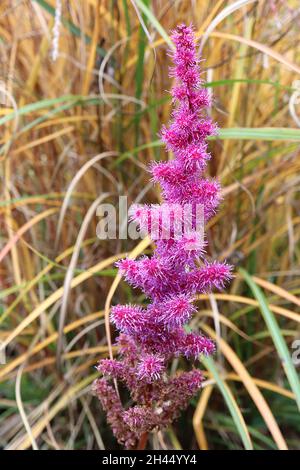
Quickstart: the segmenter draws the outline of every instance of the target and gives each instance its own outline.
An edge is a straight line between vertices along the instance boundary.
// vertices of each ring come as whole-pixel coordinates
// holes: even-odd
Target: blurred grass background
[[[90,384],[97,375],[93,367],[99,358],[107,356],[110,342],[105,329],[105,319],[111,302],[144,301],[115,275],[114,261],[133,250],[132,256],[150,252],[152,245],[126,240],[99,241],[96,236],[96,206],[101,202],[118,203],[118,195],[128,195],[129,202],[156,202],[160,200],[159,189],[150,185],[146,165],[151,160],[168,158],[158,139],[159,127],[169,119],[170,107],[167,48],[169,31],[180,22],[193,23],[203,46],[203,78],[214,95],[213,108],[209,111],[220,126],[220,136],[209,144],[213,156],[208,173],[221,178],[224,200],[218,213],[208,226],[209,256],[235,264],[235,279],[224,293],[199,297],[199,311],[192,323],[215,338],[219,347],[215,358],[202,361],[207,379],[203,391],[170,429],[151,435],[148,448],[177,449],[299,449],[300,415],[299,367],[292,362],[293,342],[300,338],[299,260],[300,256],[299,150],[300,132],[299,98],[300,94],[299,34],[300,8],[298,1],[264,0],[259,1],[77,0],[62,1],[58,43],[53,38],[53,27],[61,5],[53,0],[3,0],[0,6],[0,92],[1,160],[0,339],[6,351],[6,364],[0,365],[0,447],[10,449],[113,449],[117,447],[98,402],[90,393]],[[173,364],[173,371],[187,365],[181,360]]]

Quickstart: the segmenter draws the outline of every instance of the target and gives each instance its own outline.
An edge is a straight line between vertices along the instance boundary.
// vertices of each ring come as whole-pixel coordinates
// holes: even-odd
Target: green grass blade
[[[135,96],[137,100],[140,100],[142,95],[143,90],[144,70],[144,63],[146,47],[146,42],[147,40],[145,32],[141,24],[139,30],[138,53],[138,58],[136,66],[135,78],[136,86]],[[135,142],[137,146],[139,142],[140,120],[140,115],[136,113],[135,118],[135,131],[136,137]],[[147,7],[149,6],[149,0],[143,0],[143,4]],[[147,28],[147,20],[144,14],[142,14],[143,20]],[[136,107],[136,111],[140,110],[138,104]]]
[[[236,83],[241,83],[246,85],[251,84],[261,85],[263,84],[267,85],[272,86],[277,90],[286,90],[292,92],[296,89],[292,86],[283,85],[279,82],[273,82],[268,80],[248,79],[243,79],[237,78],[235,79],[227,79],[209,82],[203,83],[203,86],[207,88],[213,88],[221,86],[232,86]],[[165,96],[160,99],[153,102],[146,107],[136,112],[135,115],[142,115],[154,109],[158,106],[160,106],[170,101],[171,101],[171,96]],[[128,129],[134,120],[134,118],[129,124]]]
[[[236,403],[230,390],[221,377],[218,371],[212,358],[207,356],[206,358],[202,358],[202,362],[208,371],[210,371],[214,378],[221,392],[235,424],[244,446],[246,450],[253,450],[253,445],[244,420],[242,414],[238,408]]]
[[[272,128],[265,127],[261,128],[225,128],[221,129],[216,137],[213,137],[213,139],[228,139],[251,140],[256,140],[273,141],[277,140],[292,141],[300,141],[300,129],[296,128]]]
[[[70,107],[75,106],[94,105],[98,105],[103,99],[99,97],[92,97],[80,95],[65,95],[57,98],[41,100],[33,103],[30,103],[20,108],[19,108],[17,112],[12,110],[12,112],[7,114],[0,119],[0,126],[7,122],[12,120],[17,116],[25,115],[33,112],[48,108],[60,103],[69,103]]]
[[[216,87],[225,85],[229,85],[230,86],[235,84],[236,83],[246,84],[246,85],[250,84],[263,85],[263,84],[275,87],[276,89],[280,89],[290,91],[295,91],[296,89],[295,87],[286,85],[283,85],[279,82],[275,82],[268,80],[253,79],[243,78],[234,78],[232,79],[226,79],[215,81],[203,83],[204,88],[205,87]]]
[[[254,296],[259,303],[261,312],[264,319],[269,330],[280,359],[284,369],[291,388],[295,395],[297,404],[300,411],[300,380],[291,358],[291,354],[287,346],[282,333],[275,317],[269,308],[267,299],[261,289],[253,280],[250,274],[243,269],[241,267],[239,271],[241,273],[251,290]]]
[[[7,114],[0,119],[0,126],[13,119],[18,115],[19,116],[28,114],[31,112],[37,111],[43,109],[54,106],[56,104],[67,101],[72,101],[72,100],[76,101],[76,96],[72,95],[65,95],[57,98],[41,100],[33,103],[30,103],[20,108],[19,108],[17,112],[13,111]]]
[[[275,140],[294,141],[300,141],[300,129],[278,128],[226,128],[224,129],[220,129],[217,136],[208,137],[208,140],[213,140],[220,139],[224,140],[228,139],[235,140],[254,140],[271,141]],[[138,153],[144,149],[160,147],[164,145],[161,140],[157,140],[147,144],[139,146],[129,151],[123,153],[119,159],[114,162],[113,167],[116,166],[131,156]]]
[[[165,41],[168,45],[169,47],[174,48],[174,46],[170,38],[155,16],[148,7],[144,4],[142,0],[135,0],[136,5],[138,6],[139,10],[141,10],[148,19],[148,20],[161,36]]]
[[[129,151],[125,152],[115,161],[113,163],[111,167],[113,168],[115,167],[125,160],[131,156],[138,154],[141,151],[151,148],[155,148],[163,146],[163,143],[159,140],[151,142],[149,144],[145,144],[137,147]]]

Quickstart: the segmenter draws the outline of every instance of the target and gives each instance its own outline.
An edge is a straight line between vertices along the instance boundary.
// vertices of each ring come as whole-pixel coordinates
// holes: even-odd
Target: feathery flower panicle
[[[196,310],[194,304],[195,294],[210,292],[213,288],[222,289],[231,276],[230,266],[225,263],[209,262],[204,258],[205,242],[197,224],[198,211],[201,206],[204,222],[214,215],[220,200],[220,186],[217,180],[203,178],[203,172],[211,156],[207,150],[206,137],[217,133],[217,126],[202,112],[210,103],[209,93],[201,85],[194,35],[191,27],[179,25],[171,36],[176,49],[170,53],[174,62],[169,74],[176,80],[171,92],[174,107],[171,124],[162,127],[161,137],[168,151],[172,151],[174,159],[167,162],[153,163],[149,167],[153,182],[161,184],[164,201],[161,205],[134,205],[131,209],[131,219],[157,243],[152,257],[142,257],[138,260],[124,259],[117,263],[120,273],[132,287],[142,290],[149,300],[148,305],[143,308],[133,305],[117,305],[111,308],[111,320],[120,332],[117,342],[120,358],[116,360],[101,360],[98,369],[104,377],[95,381],[94,390],[99,398],[118,441],[128,448],[135,447],[143,433],[168,426],[188,404],[190,399],[199,389],[203,380],[201,372],[197,368],[171,376],[167,372],[168,363],[174,357],[183,356],[194,361],[201,355],[211,355],[216,347],[211,340],[200,333],[186,331],[185,326]],[[129,390],[133,405],[126,409],[109,383],[111,379],[122,381]]]
[[[137,375],[140,380],[145,380],[145,382],[150,383],[159,379],[160,379],[162,374],[165,369],[164,358],[156,355],[150,354],[145,354],[141,359],[141,360],[137,367]]]
[[[111,320],[119,330],[130,334],[137,333],[142,330],[143,326],[143,310],[140,306],[126,305],[117,305],[111,309]]]

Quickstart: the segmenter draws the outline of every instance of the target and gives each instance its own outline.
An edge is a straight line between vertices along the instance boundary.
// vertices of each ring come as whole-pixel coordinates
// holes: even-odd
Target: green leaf
[[[300,141],[300,129],[296,128],[272,128],[265,127],[261,128],[224,128],[220,130],[218,135],[210,138],[211,139],[229,139],[252,140],[256,140],[273,141],[277,140],[292,141]]]
[[[143,89],[144,71],[144,63],[146,47],[146,34],[141,24],[139,29],[138,52],[138,60],[137,60],[135,76],[136,88],[135,96],[137,100],[141,99]],[[139,130],[140,116],[137,112],[134,117],[135,123],[136,144],[138,144],[139,138]],[[149,0],[143,0],[143,3],[147,8],[149,4]],[[144,14],[143,19],[147,27],[147,22]],[[138,110],[140,106],[136,105],[136,110]]]
[[[288,380],[291,388],[295,395],[299,411],[300,409],[300,380],[291,358],[291,354],[284,339],[282,332],[273,313],[269,308],[268,302],[262,290],[254,281],[249,273],[240,267],[239,271],[242,275],[250,288],[254,296],[259,303],[261,312],[264,319],[269,330],[275,346]]]
[[[151,142],[149,144],[145,144],[137,147],[133,149],[130,151],[125,152],[112,164],[112,168],[113,168],[118,165],[125,160],[131,156],[136,154],[139,153],[139,152],[149,148],[154,148],[163,146],[163,143],[159,140]]]
[[[157,31],[169,46],[169,47],[174,48],[174,46],[169,36],[149,8],[144,4],[142,0],[135,0],[135,2],[138,7],[144,14],[152,25]]]
[[[240,83],[248,85],[249,84],[254,84],[261,85],[263,84],[275,87],[277,89],[281,89],[286,90],[291,92],[296,90],[296,88],[292,86],[283,85],[279,82],[273,82],[269,80],[250,79],[244,78],[235,78],[233,79],[226,79],[215,81],[203,83],[204,88],[205,87],[216,87],[225,85],[229,85],[230,86],[235,84],[236,83]]]
[[[300,141],[300,129],[292,128],[293,129],[285,128],[226,128],[224,129],[220,129],[217,136],[208,137],[208,140],[215,140],[220,139],[224,140],[228,139],[235,140],[254,140],[271,141],[275,140],[294,141]],[[114,162],[113,167],[118,165],[129,157],[138,153],[143,150],[150,148],[154,148],[163,146],[162,141],[158,140],[136,147],[134,149],[125,152]]]
[[[242,441],[246,450],[252,450],[253,446],[248,430],[242,415],[232,394],[229,388],[220,375],[212,358],[210,357],[203,357],[201,360],[207,370],[211,372],[222,394],[228,408],[238,431]]]

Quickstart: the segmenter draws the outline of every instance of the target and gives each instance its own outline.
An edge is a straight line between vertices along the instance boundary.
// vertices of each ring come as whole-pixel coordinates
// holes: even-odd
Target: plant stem
[[[135,450],[144,450],[146,446],[148,438],[148,432],[144,432],[146,433],[143,433],[141,437],[137,446],[137,449]]]

